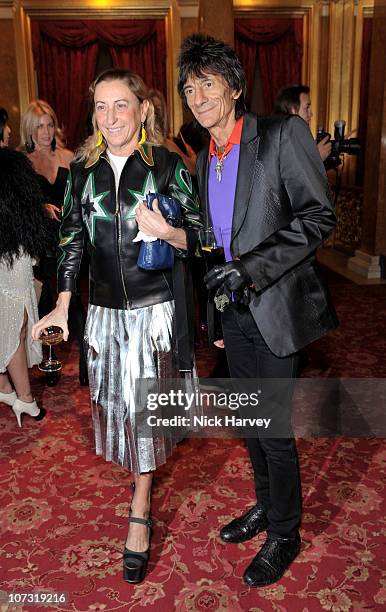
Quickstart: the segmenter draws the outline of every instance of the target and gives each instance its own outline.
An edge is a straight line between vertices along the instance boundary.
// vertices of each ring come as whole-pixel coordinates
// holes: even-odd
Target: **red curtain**
[[[128,42],[126,33],[122,38],[122,43],[118,42],[117,31],[125,25],[120,22],[107,22],[109,28],[111,24],[115,24],[114,34],[109,42],[109,49],[113,63],[117,67],[133,70],[140,75],[148,86],[160,90],[166,99],[167,95],[166,86],[166,46],[164,22],[161,20],[149,20],[147,30],[141,25],[143,22],[136,22],[137,30],[133,31],[132,42]],[[104,41],[108,42],[105,30],[105,34]]]
[[[147,84],[160,90],[166,95],[166,80],[165,76],[166,52],[164,25],[163,20],[148,20],[126,21],[107,20],[99,21],[60,21],[32,20],[32,40],[35,65],[37,72],[40,98],[47,100],[54,109],[61,125],[65,126],[68,147],[75,148],[84,137],[87,114],[88,88],[95,75],[99,45],[103,42],[108,48],[115,66],[133,70],[142,76]]]
[[[268,114],[272,112],[273,102],[279,90],[285,86],[301,82],[301,74],[303,43],[303,18],[285,19],[262,19],[235,19],[235,49],[240,58],[247,75],[247,93],[253,91],[256,62],[258,59],[262,82],[265,105],[265,112]]]
[[[365,161],[364,155],[366,146],[367,125],[368,115],[368,95],[369,87],[370,65],[371,46],[372,34],[372,17],[364,18],[363,23],[362,51],[361,58],[361,76],[360,101],[358,131],[358,137],[361,143],[362,153],[357,160],[356,185],[363,186]]]

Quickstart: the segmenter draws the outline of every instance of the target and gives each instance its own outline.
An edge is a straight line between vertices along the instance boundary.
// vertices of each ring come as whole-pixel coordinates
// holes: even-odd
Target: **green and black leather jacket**
[[[140,242],[132,242],[138,231],[135,213],[136,208],[149,192],[156,192],[171,196],[180,202],[183,216],[183,226],[187,235],[188,251],[177,251],[178,257],[188,257],[194,254],[197,240],[197,231],[200,227],[199,202],[189,173],[179,156],[163,147],[144,144],[127,159],[116,189],[115,177],[106,152],[102,152],[93,165],[77,162],[72,163],[65,196],[60,236],[58,264],[58,291],[75,291],[83,250],[87,243],[90,259],[90,273],[89,302],[94,305],[119,309],[133,309],[152,305],[173,299],[172,270],[146,271],[138,268],[137,264]]]

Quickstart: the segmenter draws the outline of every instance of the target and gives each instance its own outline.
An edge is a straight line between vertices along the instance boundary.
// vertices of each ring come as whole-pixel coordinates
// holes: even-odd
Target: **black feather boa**
[[[48,229],[48,220],[44,213],[43,205],[44,201],[36,175],[29,160],[22,153],[6,148],[0,148],[0,260],[6,261],[11,267],[15,257],[17,258],[23,251],[33,257],[37,257],[45,253],[46,249],[51,245],[50,233]]]

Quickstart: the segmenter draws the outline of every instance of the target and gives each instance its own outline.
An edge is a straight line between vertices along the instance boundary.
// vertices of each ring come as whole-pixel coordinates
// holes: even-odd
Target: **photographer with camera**
[[[331,141],[331,135],[319,126],[317,130],[317,147],[326,170],[335,169],[342,163],[341,154],[346,153],[350,155],[359,155],[361,151],[359,139],[355,138],[351,138],[345,139],[344,135],[346,122],[340,119],[334,122],[334,139]],[[309,124],[313,114],[311,110],[310,90],[308,86],[302,85],[296,85],[281,89],[274,102],[274,114],[284,115],[291,114],[295,114],[299,116]]]
[[[299,115],[308,125],[313,115],[311,108],[310,87],[303,85],[296,85],[281,89],[274,102],[274,114],[285,115],[290,114]],[[325,133],[322,139],[317,140],[317,147],[323,163],[331,155],[331,148],[330,135]]]

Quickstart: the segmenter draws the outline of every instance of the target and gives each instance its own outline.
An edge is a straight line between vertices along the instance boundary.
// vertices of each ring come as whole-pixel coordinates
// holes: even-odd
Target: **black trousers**
[[[266,511],[269,523],[268,533],[284,537],[291,537],[296,534],[300,524],[301,514],[301,490],[299,468],[295,439],[291,437],[270,438],[256,435],[256,437],[247,437],[246,441],[254,473],[257,500]],[[271,352],[261,335],[248,307],[231,304],[222,314],[222,323],[226,352],[231,378],[282,379],[294,379],[297,374],[299,358],[297,354],[282,358],[277,357]],[[290,425],[291,411],[291,398],[289,397],[285,407],[288,411],[287,418]]]
[[[72,293],[69,308],[69,325],[71,333],[74,332],[79,346],[79,369],[80,375],[86,375],[87,370],[86,359],[86,352],[84,340],[84,332],[86,317],[85,310],[81,299],[78,281],[76,291]],[[39,318],[41,318],[47,314],[53,309],[55,304],[54,297],[54,292],[52,286],[53,281],[56,277],[56,258],[44,256],[40,260],[39,265],[35,267],[34,271],[35,275],[42,283],[42,291],[38,306]]]

